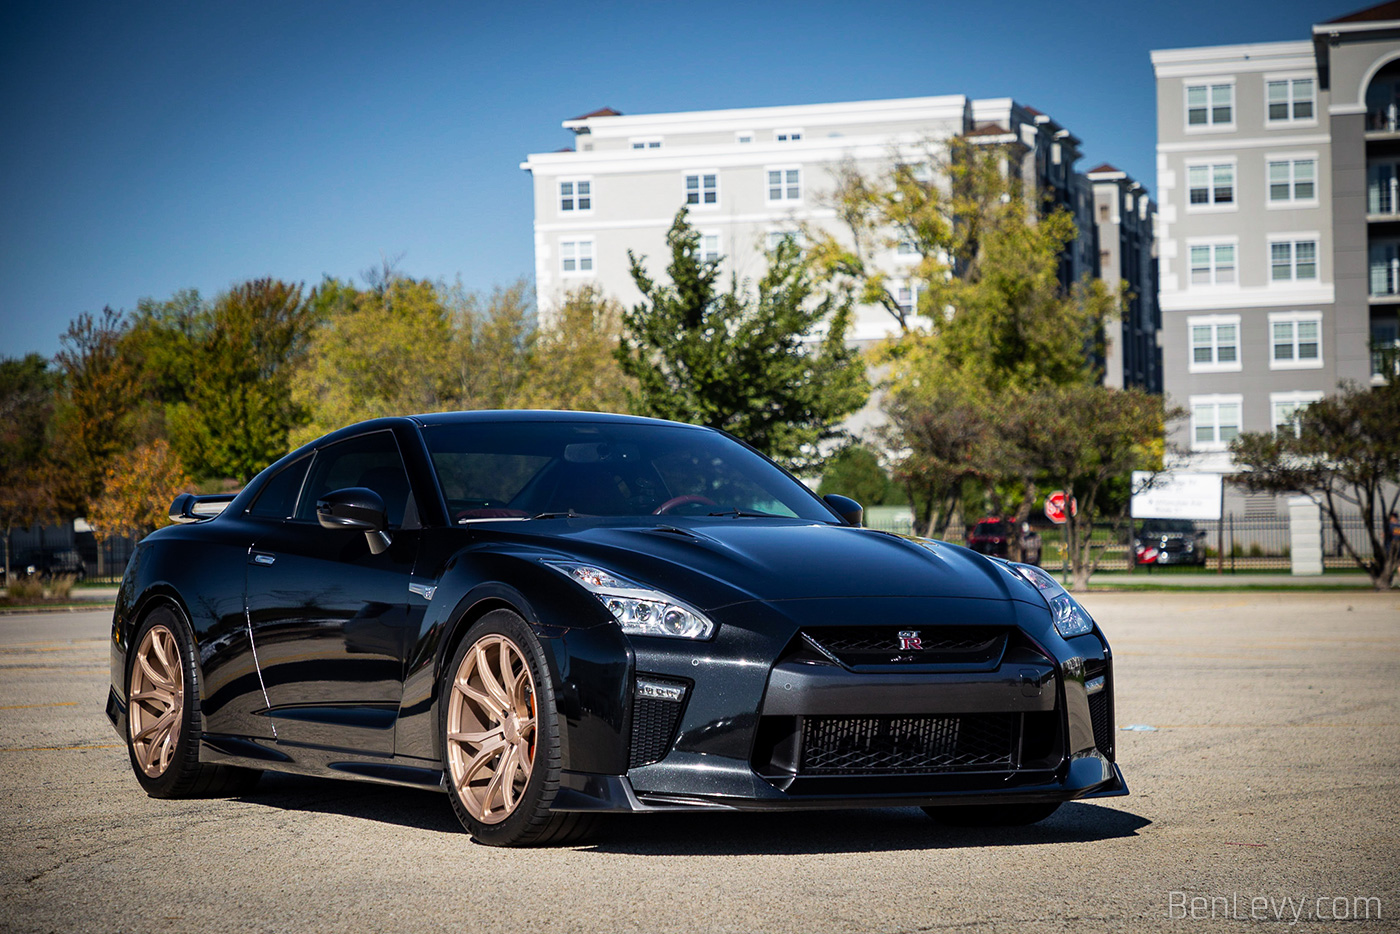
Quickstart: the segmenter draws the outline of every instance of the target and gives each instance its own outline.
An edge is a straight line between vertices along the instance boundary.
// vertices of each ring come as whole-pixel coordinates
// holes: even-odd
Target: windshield
[[[484,422],[428,426],[422,432],[453,520],[459,523],[473,520],[564,515],[593,516],[648,516],[655,515],[720,516],[763,515],[816,520],[836,524],[836,519],[813,494],[770,462],[727,437],[714,432],[659,425],[594,422],[534,422]]]

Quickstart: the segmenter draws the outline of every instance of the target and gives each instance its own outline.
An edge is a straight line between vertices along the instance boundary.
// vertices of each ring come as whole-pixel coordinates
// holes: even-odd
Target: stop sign
[[[1077,515],[1077,501],[1068,497],[1064,491],[1055,491],[1047,497],[1044,509],[1046,517],[1055,524],[1063,524],[1067,521],[1066,508],[1066,501],[1069,500],[1069,515]]]

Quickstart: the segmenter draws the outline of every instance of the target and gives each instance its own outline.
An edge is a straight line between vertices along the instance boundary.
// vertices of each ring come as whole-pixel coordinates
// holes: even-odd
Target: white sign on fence
[[[1200,473],[1176,471],[1156,475],[1155,480],[1150,472],[1134,471],[1132,481],[1131,514],[1133,518],[1162,518],[1208,520],[1220,520],[1222,513],[1223,475],[1218,473]]]

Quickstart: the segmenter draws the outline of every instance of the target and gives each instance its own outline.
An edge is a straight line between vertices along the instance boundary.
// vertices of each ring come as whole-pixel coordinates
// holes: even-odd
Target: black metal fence
[[[1214,573],[1285,572],[1291,571],[1291,542],[1290,519],[1282,516],[1254,517],[1227,515],[1223,520],[1194,521],[1201,563],[1159,565],[1145,564],[1132,568],[1136,573],[1169,574],[1206,571]],[[1356,565],[1346,550],[1344,541],[1365,559],[1371,555],[1370,535],[1360,514],[1340,518],[1340,534],[1325,517],[1321,520],[1325,570],[1355,569]],[[1133,534],[1143,526],[1140,520],[1115,532],[1111,529],[1099,528],[1094,533],[1095,548],[1102,550],[1098,571],[1129,571]],[[1059,567],[1064,561],[1064,541],[1061,527],[1039,527],[1035,530],[1041,537],[1043,567]],[[882,517],[870,526],[905,534],[911,529],[908,521],[891,522]],[[964,543],[965,529],[962,537],[950,535],[946,538]],[[1378,517],[1376,529],[1384,528]]]

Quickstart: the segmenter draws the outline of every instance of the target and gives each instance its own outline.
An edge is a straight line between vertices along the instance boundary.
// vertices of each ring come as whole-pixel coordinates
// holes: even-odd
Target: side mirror
[[[318,521],[323,528],[364,531],[371,553],[378,555],[387,550],[392,541],[386,530],[388,525],[386,508],[382,498],[375,491],[362,487],[350,487],[328,493],[317,501],[316,510]]]
[[[835,494],[827,494],[823,498],[827,505],[845,520],[848,525],[860,528],[863,524],[863,507],[853,499]]]

